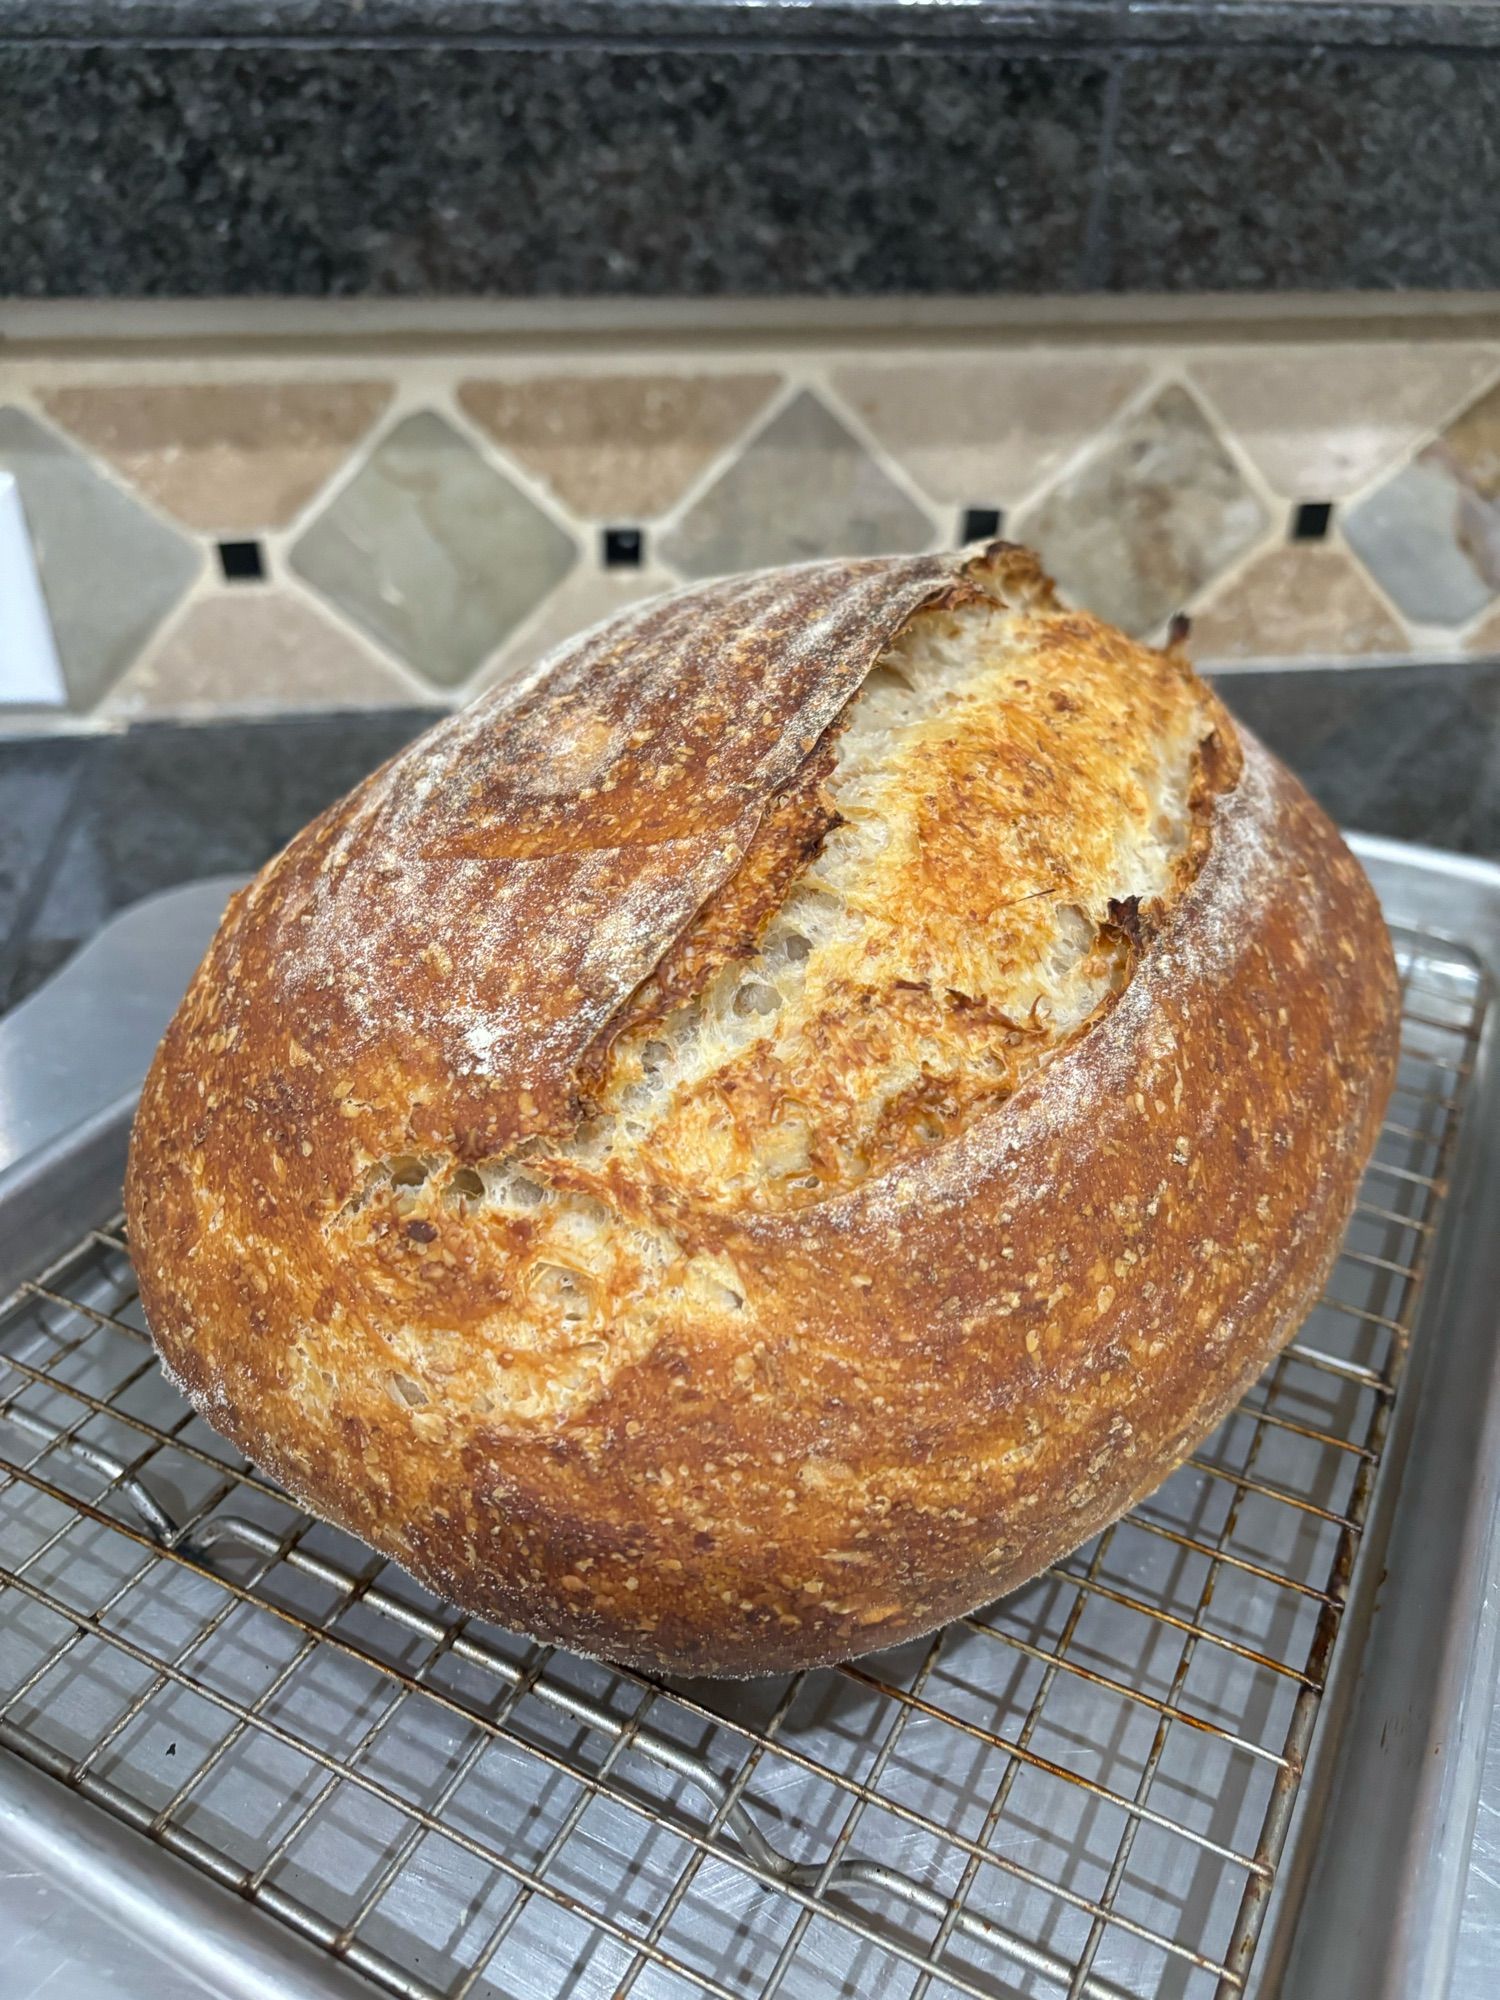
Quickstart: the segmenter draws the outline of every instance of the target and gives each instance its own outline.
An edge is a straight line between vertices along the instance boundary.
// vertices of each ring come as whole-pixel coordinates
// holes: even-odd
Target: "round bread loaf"
[[[317,1512],[355,1532],[456,1604],[535,1635],[652,1670],[747,1675],[830,1661],[907,1638],[1003,1593],[1103,1527],[1191,1452],[1293,1332],[1324,1281],[1382,1113],[1396,1056],[1397,991],[1390,947],[1370,886],[1324,815],[1193,674],[1177,645],[1157,652],[1058,604],[1031,556],[1001,544],[962,555],[824,563],[683,590],[600,626],[418,740],[295,839],[233,903],[149,1073],[129,1158],[127,1217],[145,1311],[166,1366],[207,1420]]]

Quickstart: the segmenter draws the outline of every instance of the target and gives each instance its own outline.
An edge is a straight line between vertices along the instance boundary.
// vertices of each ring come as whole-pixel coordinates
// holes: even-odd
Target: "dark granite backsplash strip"
[[[16,45],[0,50],[0,187],[6,225],[0,288],[19,296],[777,294],[1070,291],[1080,283],[1084,223],[1097,155],[1106,70],[1095,61],[998,58],[975,67],[881,53],[811,61],[801,56],[654,56],[358,50],[65,48]]]
[[[1500,860],[1500,660],[1468,664],[1243,673],[1220,676],[1216,685],[1231,710],[1290,765],[1335,819],[1344,827]]]
[[[356,10],[339,0],[0,0],[0,293],[14,297],[409,296],[868,296],[1500,287],[1500,223],[1494,210],[1500,6],[1468,0],[1014,0],[769,0],[371,0]],[[1109,78],[1121,97],[1118,145],[1100,170]]]
[[[1124,11],[1123,0],[576,0],[363,0],[356,11],[343,0],[0,0],[0,37],[97,43],[269,43],[352,46],[388,43],[522,48],[589,47],[633,50],[828,47],[842,49],[960,43],[1076,44],[1081,40],[1113,40]],[[1335,12],[1351,0],[1329,0]]]
[[[1277,291],[1326,287],[1346,271],[1364,285],[1383,288],[1478,289],[1500,282],[1500,227],[1494,195],[1500,184],[1500,63],[1422,55],[1375,57],[1340,51],[1183,58],[1176,50],[1126,61],[1120,117],[1108,173],[1107,263],[1100,281],[1109,290]]]
[[[27,744],[11,769],[0,745],[0,1010],[10,1003],[17,976],[19,955],[32,931],[50,878],[68,840],[77,801],[82,795],[88,767],[87,745],[75,739],[44,738]]]

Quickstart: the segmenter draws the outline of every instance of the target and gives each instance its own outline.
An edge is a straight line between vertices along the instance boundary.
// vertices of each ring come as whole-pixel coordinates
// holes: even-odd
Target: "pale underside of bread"
[[[127,1206],[144,1301],[162,1356],[207,1418],[302,1497],[468,1608],[544,1637],[655,1669],[749,1674],[837,1658],[922,1631],[1009,1588],[1094,1532],[1181,1460],[1297,1327],[1331,1260],[1390,1084],[1395,1012],[1390,951],[1367,882],[1316,806],[1230,719],[1185,663],[1058,608],[1031,558],[1000,546],[974,555],[813,566],[686,591],[584,636],[528,680],[438,727],[309,829],[237,900],[151,1071],[132,1149]]]

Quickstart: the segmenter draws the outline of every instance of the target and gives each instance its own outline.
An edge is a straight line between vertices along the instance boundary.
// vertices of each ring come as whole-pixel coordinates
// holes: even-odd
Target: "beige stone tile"
[[[621,568],[609,570],[579,569],[562,582],[547,601],[536,620],[513,638],[484,670],[471,692],[516,677],[560,644],[615,614],[679,586],[675,579],[662,570]]]
[[[1289,544],[1258,556],[1203,608],[1194,612],[1189,650],[1196,663],[1209,667],[1217,661],[1323,658],[1401,654],[1409,649],[1409,638],[1352,556],[1335,545]]]
[[[672,508],[718,454],[744,432],[781,384],[781,376],[769,373],[663,374],[559,375],[465,381],[457,395],[463,409],[516,461],[584,519],[627,523],[650,519]]]
[[[878,439],[935,501],[956,507],[1015,507],[1028,497],[1114,418],[1148,378],[1144,362],[1064,355],[1005,354],[977,359],[952,359],[938,354],[920,362],[850,364],[833,372],[832,385]]]
[[[41,391],[40,399],[54,418],[158,505],[190,528],[214,535],[250,534],[288,524],[345,462],[392,398],[392,386],[381,381],[76,385]]]
[[[117,683],[100,712],[125,717],[407,705],[419,700],[409,683],[352,634],[300,597],[276,591],[231,589],[191,605],[182,621]]]
[[[1300,499],[1340,499],[1361,488],[1417,445],[1500,370],[1500,349],[1464,344],[1367,343],[1250,346],[1202,356],[1189,363],[1188,376],[1204,391],[1245,453],[1277,492]]]
[[[840,419],[811,391],[803,391],[768,423],[659,541],[659,556],[676,571],[689,577],[704,577],[829,556],[914,551],[933,546],[934,524]]]

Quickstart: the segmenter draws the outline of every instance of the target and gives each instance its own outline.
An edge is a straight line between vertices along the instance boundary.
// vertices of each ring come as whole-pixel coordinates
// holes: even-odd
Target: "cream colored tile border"
[[[260,351],[279,342],[360,347],[372,344],[521,344],[541,338],[614,348],[621,342],[679,346],[770,339],[863,347],[895,340],[922,346],[972,338],[1052,342],[1133,339],[1188,344],[1225,339],[1348,339],[1352,327],[1360,338],[1500,339],[1500,293],[1403,292],[1399,294],[1141,295],[975,299],[955,296],[869,300],[802,299],[380,300],[0,301],[0,346],[207,344]]]

